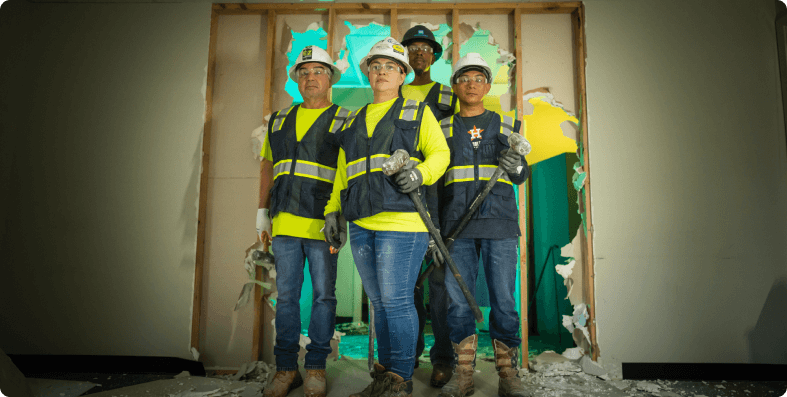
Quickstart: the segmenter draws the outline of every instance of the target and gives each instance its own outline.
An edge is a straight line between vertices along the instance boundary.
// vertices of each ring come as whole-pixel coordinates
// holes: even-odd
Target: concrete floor
[[[560,367],[540,367],[541,372],[529,372],[523,381],[535,396],[551,397],[566,396],[630,397],[634,396],[685,397],[776,397],[787,396],[787,382],[752,382],[656,381],[606,380],[584,373],[577,364],[571,362]],[[156,396],[169,397],[259,397],[264,383],[256,381],[230,381],[227,376],[203,377],[189,377],[161,380],[92,394],[91,397],[144,397]],[[327,370],[328,386],[328,397],[344,397],[361,390],[371,381],[365,360],[329,361]],[[491,361],[477,360],[474,396],[497,396],[498,377]],[[422,363],[414,374],[414,397],[433,397],[439,395],[439,389],[429,387],[430,363]],[[288,395],[292,397],[303,397],[303,390],[302,386]],[[267,376],[263,373],[255,380]]]

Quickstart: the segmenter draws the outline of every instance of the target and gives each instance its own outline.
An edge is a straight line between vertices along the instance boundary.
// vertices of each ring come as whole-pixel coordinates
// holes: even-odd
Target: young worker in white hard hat
[[[450,87],[433,81],[431,77],[431,67],[440,57],[443,51],[442,47],[435,39],[431,30],[422,25],[415,25],[404,34],[402,44],[408,48],[409,62],[414,71],[415,76],[413,82],[402,87],[402,96],[407,99],[414,99],[427,103],[438,121],[456,113],[457,98]],[[433,370],[430,379],[430,384],[434,387],[442,387],[451,378],[453,363],[453,351],[450,340],[446,317],[448,306],[448,298],[444,282],[445,276],[445,266],[435,267],[428,279],[429,285],[428,292],[431,324],[434,336],[434,344],[430,350],[429,355]],[[423,300],[423,288],[415,288],[415,302],[419,317],[419,328],[415,366],[418,367],[418,359],[425,349],[424,334],[426,315]],[[437,183],[426,187],[426,201],[434,224],[439,228],[438,190]]]
[[[339,147],[334,138],[350,111],[331,103],[328,96],[329,88],[339,80],[341,74],[326,51],[316,46],[307,46],[301,52],[289,72],[290,78],[296,82],[304,103],[274,113],[269,122],[262,152],[260,199],[257,222],[257,228],[261,241],[268,242],[272,237],[272,247],[275,255],[277,298],[275,323],[276,327],[275,355],[277,371],[264,393],[264,397],[283,397],[303,383],[306,397],[326,397],[325,369],[327,356],[332,352],[330,344],[334,334],[336,308],[335,285],[337,273],[337,257],[321,231],[325,223],[323,211],[332,190]],[[304,381],[298,369],[301,328],[299,299],[304,277],[304,262],[308,260],[314,298],[308,332],[311,342],[306,347],[305,365],[306,377]]]
[[[340,211],[350,223],[349,234],[354,261],[374,309],[378,362],[371,373],[373,381],[366,389],[351,396],[412,397],[412,380],[418,320],[413,300],[413,291],[429,241],[427,229],[407,193],[417,191],[423,195],[423,185],[433,184],[442,175],[449,161],[449,151],[438,123],[428,106],[420,102],[399,97],[399,89],[411,68],[408,62],[407,50],[396,40],[389,37],[375,44],[359,65],[362,71],[368,78],[374,95],[374,101],[351,114],[337,138],[341,146],[333,192],[326,208],[326,239],[331,241]],[[405,149],[410,155],[410,165],[416,165],[393,176],[384,175],[380,165],[398,149]]]
[[[525,159],[513,150],[509,150],[508,135],[520,133],[521,121],[484,109],[483,98],[490,90],[491,69],[478,53],[470,53],[457,61],[451,78],[454,92],[458,95],[461,106],[459,113],[440,122],[452,154],[441,195],[441,232],[445,238],[460,221],[473,200],[482,189],[498,166],[504,171],[474,216],[452,244],[450,254],[470,291],[474,294],[480,256],[482,260],[490,297],[491,311],[489,328],[494,350],[496,367],[499,377],[498,396],[507,397],[530,396],[518,375],[517,350],[521,340],[518,335],[519,321],[514,299],[519,229],[517,203],[513,184],[521,185],[529,175],[530,171]],[[474,316],[453,274],[447,272],[445,281],[450,299],[448,318],[451,340],[454,345],[456,362],[452,379],[442,388],[440,397],[463,397],[474,392],[473,377],[478,340]]]

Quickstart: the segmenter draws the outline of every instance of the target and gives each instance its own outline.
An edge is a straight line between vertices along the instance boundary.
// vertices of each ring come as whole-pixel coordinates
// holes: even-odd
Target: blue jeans
[[[448,295],[446,291],[445,280],[445,266],[435,267],[431,274],[428,276],[430,316],[434,338],[434,344],[429,353],[430,361],[433,365],[442,364],[449,366],[453,366],[453,350],[451,342],[449,338],[449,330],[447,321],[448,301]],[[421,310],[418,311],[419,319],[419,332],[416,353],[416,359],[419,357],[425,348],[424,335],[423,337],[426,319],[426,315],[423,302],[423,288],[420,289],[416,288],[415,293],[416,308]]]
[[[274,352],[276,359],[277,371],[288,371],[297,370],[297,363],[301,330],[300,309],[299,303],[304,276],[305,259],[308,260],[313,292],[311,319],[308,330],[311,343],[306,346],[305,369],[326,369],[326,356],[332,352],[330,344],[334,333],[337,301],[335,295],[338,254],[330,255],[328,242],[287,236],[275,236],[272,242],[272,248],[275,255],[276,283],[278,294],[275,319],[276,337]]]
[[[522,341],[518,335],[519,327],[519,318],[514,297],[516,277],[517,252],[518,238],[508,238],[506,239],[456,239],[450,250],[450,254],[456,264],[460,274],[475,298],[476,279],[478,274],[479,252],[483,261],[491,306],[489,328],[491,339],[500,341],[509,347],[518,347]],[[450,299],[448,315],[448,322],[450,329],[450,338],[453,343],[459,343],[476,332],[476,322],[470,307],[453,274],[447,270],[445,281]]]
[[[353,257],[367,295],[372,303],[375,313],[375,327],[378,349],[378,362],[388,370],[400,376],[405,380],[411,380],[414,368],[415,352],[418,328],[418,319],[413,298],[413,294],[421,263],[428,245],[428,234],[424,232],[373,231],[358,226],[351,222],[349,228],[349,234]]]

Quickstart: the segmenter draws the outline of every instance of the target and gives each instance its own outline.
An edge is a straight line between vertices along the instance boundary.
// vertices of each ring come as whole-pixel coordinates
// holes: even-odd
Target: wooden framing
[[[320,3],[219,3],[213,4],[211,14],[210,37],[202,163],[202,174],[200,178],[199,209],[191,346],[199,350],[199,341],[205,242],[207,197],[212,113],[212,100],[215,71],[218,18],[222,15],[267,15],[267,48],[274,48],[277,15],[301,14],[322,14],[328,16],[328,53],[335,58],[333,44],[337,15],[347,14],[360,15],[390,15],[391,35],[399,37],[397,21],[401,15],[450,15],[452,27],[458,23],[460,15],[470,15],[513,14],[514,22],[515,56],[518,61],[523,59],[521,31],[522,14],[571,14],[572,24],[575,82],[581,111],[582,143],[584,150],[584,170],[587,174],[580,210],[585,212],[587,232],[582,234],[585,294],[584,298],[589,307],[589,328],[594,360],[599,358],[599,348],[597,343],[595,313],[592,215],[590,211],[591,185],[588,142],[586,84],[585,75],[586,47],[584,25],[584,5],[580,2],[538,3],[376,3]],[[527,281],[528,269],[528,240],[532,237],[529,210],[520,210],[520,221],[523,231],[520,241],[520,291],[522,343],[521,353],[526,357],[528,349],[527,341],[528,327],[527,317],[528,295]],[[266,336],[263,331],[263,321],[269,322],[269,318],[263,319],[266,306],[262,304],[259,285],[255,289],[255,314],[252,358],[256,360],[262,357]],[[265,74],[263,115],[271,114],[273,69],[275,60],[274,51],[269,51],[266,60],[268,66]],[[521,117],[523,106],[522,68],[520,62],[516,69],[516,102],[517,116]],[[530,196],[529,184],[520,189],[519,202],[521,208],[530,208],[525,198]],[[452,45],[453,62],[459,59],[459,45]],[[453,43],[459,43],[459,29],[453,29]]]

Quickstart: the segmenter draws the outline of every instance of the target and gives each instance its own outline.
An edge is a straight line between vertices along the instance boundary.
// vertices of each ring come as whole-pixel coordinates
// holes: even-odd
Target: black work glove
[[[325,237],[325,241],[329,243],[332,247],[336,248],[340,248],[343,244],[340,239],[339,218],[339,212],[331,212],[325,216],[325,225],[323,231]],[[345,233],[345,241],[346,239],[346,231]]]
[[[504,171],[510,174],[519,174],[519,170],[517,168],[522,165],[521,157],[516,151],[509,149],[502,151],[499,160],[500,168]]]
[[[423,184],[423,178],[421,172],[416,168],[412,168],[404,170],[397,174],[396,181],[399,187],[399,191],[402,193],[409,193],[416,190],[420,186]]]
[[[338,228],[339,232],[338,233],[340,244],[337,250],[341,250],[346,243],[347,239],[347,222],[342,213],[338,218]]]

